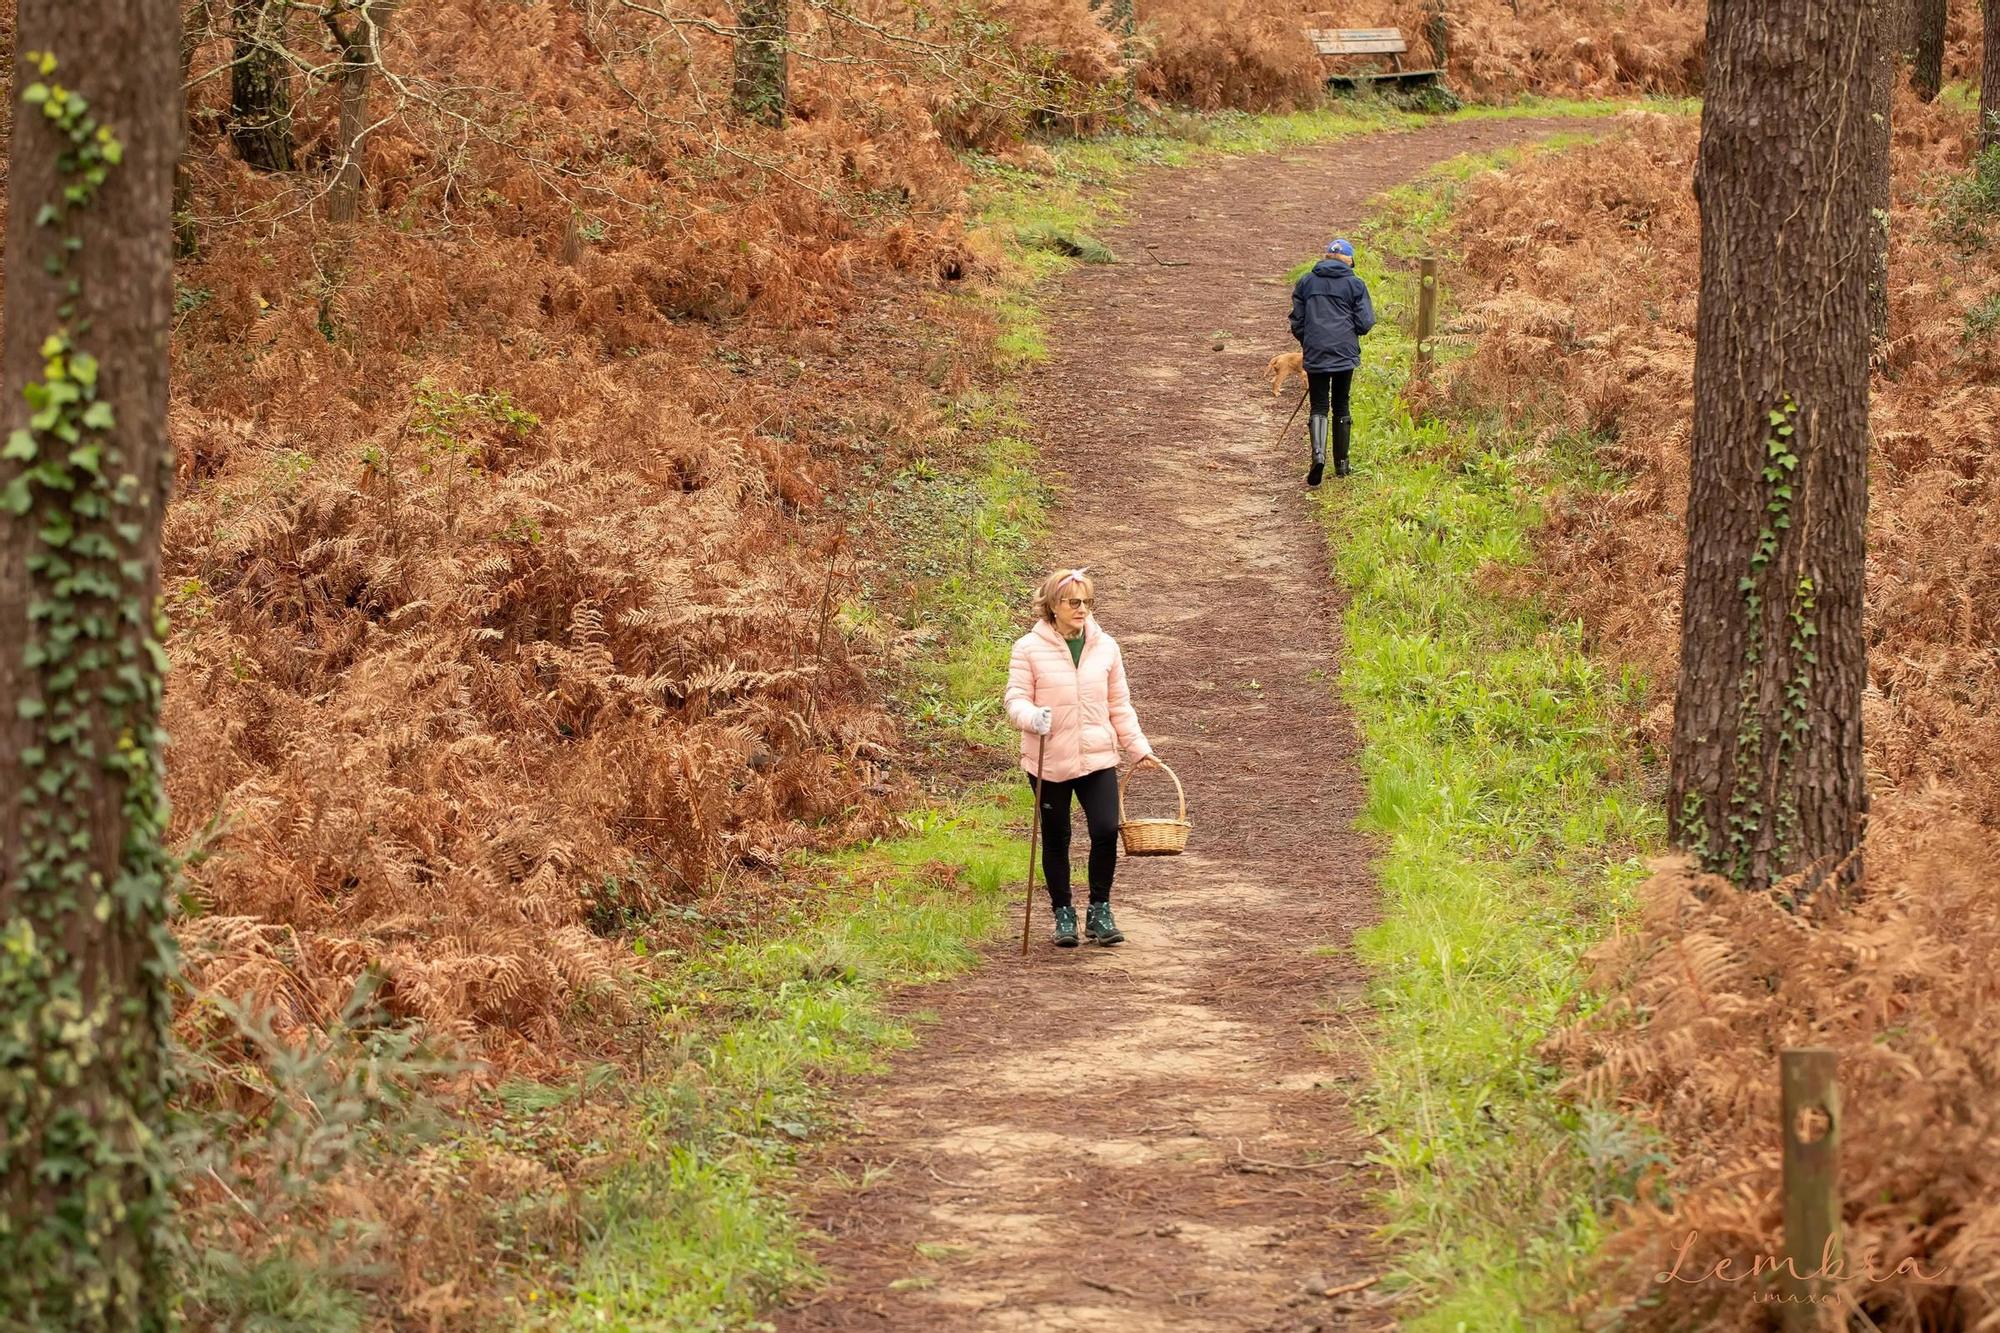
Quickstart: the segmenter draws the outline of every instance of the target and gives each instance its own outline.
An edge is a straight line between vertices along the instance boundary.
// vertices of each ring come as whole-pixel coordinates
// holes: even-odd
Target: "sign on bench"
[[[1385,81],[1408,85],[1433,83],[1443,71],[1435,69],[1405,70],[1400,57],[1410,49],[1400,29],[1330,29],[1307,27],[1304,32],[1321,57],[1364,55],[1388,56],[1392,69],[1372,72],[1342,72],[1330,74],[1327,79],[1329,86],[1350,85],[1365,81]]]
[[[1344,30],[1307,28],[1305,33],[1322,56],[1357,54],[1402,54],[1407,52],[1408,46],[1399,29],[1364,29]]]

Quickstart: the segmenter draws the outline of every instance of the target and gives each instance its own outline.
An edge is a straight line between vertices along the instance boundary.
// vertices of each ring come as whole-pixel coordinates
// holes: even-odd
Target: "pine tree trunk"
[[[744,118],[775,127],[783,126],[788,104],[787,65],[788,0],[739,0],[737,7],[738,34],[735,41],[733,100],[734,110]]]
[[[1914,26],[1915,32],[1912,86],[1921,100],[1927,103],[1936,99],[1942,88],[1942,66],[1945,43],[1948,0],[1915,0]]]
[[[158,719],[161,674],[154,630],[160,527],[172,471],[166,431],[173,180],[184,113],[178,63],[180,16],[175,0],[19,0],[3,334],[0,338],[0,506],[0,975],[0,1219],[0,1310],[9,1329],[154,1330],[167,1328],[173,1297],[165,1247],[171,1200],[162,1159],[171,956]]]
[[[1908,0],[1879,0],[1875,18],[1882,25],[1869,66],[1869,115],[1865,148],[1870,214],[1869,324],[1872,340],[1878,344],[1886,336],[1888,319],[1889,245],[1889,218],[1892,201],[1892,124],[1895,86],[1907,32]]]
[[[1697,188],[1703,230],[1681,661],[1672,752],[1670,836],[1708,868],[1752,890],[1804,870],[1801,895],[1860,877],[1859,845],[1867,804],[1859,706],[1867,669],[1862,624],[1868,423],[1867,265],[1868,187],[1852,156],[1866,135],[1867,101],[1851,83],[1875,39],[1873,5],[1824,0],[1712,0]]]
[[[342,75],[339,122],[339,134],[343,154],[329,193],[329,219],[335,223],[351,223],[357,218],[363,174],[362,167],[367,121],[367,105],[371,66],[349,59]]]
[[[193,61],[208,26],[208,0],[197,0],[184,22],[180,50],[180,75],[183,88],[181,122],[181,151],[176,161],[172,205],[175,233],[175,254],[177,258],[188,258],[196,254],[199,247],[199,232],[193,217],[193,177],[187,155],[191,150],[190,102],[186,90],[191,78]]]
[[[1983,8],[1983,43],[1982,82],[1979,106],[1979,126],[1977,146],[1981,153],[2000,145],[2000,0],[1985,0]]]
[[[231,139],[243,161],[255,169],[272,172],[289,171],[294,167],[291,69],[284,53],[284,36],[290,0],[236,0],[231,91]]]

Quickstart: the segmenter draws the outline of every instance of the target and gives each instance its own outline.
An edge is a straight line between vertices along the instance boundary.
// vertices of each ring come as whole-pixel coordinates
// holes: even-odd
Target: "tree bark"
[[[1911,83],[1921,101],[1928,103],[1936,99],[1942,88],[1942,70],[1948,6],[1948,0],[1915,0],[1914,29],[1914,58]]]
[[[172,206],[175,234],[175,253],[177,258],[188,258],[196,254],[199,246],[199,233],[193,218],[193,176],[187,156],[191,148],[190,102],[185,91],[191,78],[193,60],[202,39],[206,36],[209,19],[209,0],[197,0],[184,21],[180,50],[180,75],[183,87],[181,117],[182,132],[180,153],[176,160]]]
[[[351,223],[357,218],[363,177],[363,165],[369,122],[367,108],[371,74],[379,61],[379,38],[393,8],[394,0],[365,0],[345,28],[331,15],[326,20],[343,55],[339,125],[339,136],[343,154],[329,196],[329,217],[335,224]]]
[[[1682,646],[1672,753],[1669,820],[1671,841],[1741,887],[1758,890],[1800,871],[1799,897],[1858,880],[1867,797],[1859,714],[1867,663],[1862,626],[1868,423],[1867,269],[1868,194],[1860,162],[1868,112],[1854,85],[1877,37],[1872,5],[1826,0],[1712,0],[1697,182],[1702,238]]]
[[[739,0],[736,11],[739,30],[735,40],[733,99],[734,110],[744,118],[775,127],[783,126],[788,106],[788,59],[785,45],[788,31],[789,0]]]
[[[284,49],[284,33],[290,10],[289,0],[235,0],[233,52],[231,75],[231,139],[244,162],[256,169],[271,172],[292,171],[294,163],[291,69]]]
[[[0,343],[0,681],[0,1032],[0,1296],[10,1329],[164,1330],[173,1309],[166,1239],[171,1201],[162,1155],[171,961],[158,719],[161,655],[154,639],[160,527],[172,471],[166,431],[173,177],[184,117],[177,0],[19,0],[7,233],[8,267]]]
[[[1977,151],[1983,153],[2000,145],[2000,0],[1985,0],[1983,8],[1983,51]]]
[[[1888,318],[1889,248],[1889,223],[1892,200],[1892,122],[1896,77],[1908,32],[1909,0],[1877,0],[1876,18],[1881,27],[1868,68],[1869,117],[1865,141],[1870,213],[1869,325],[1872,340],[1878,344],[1886,337]]]

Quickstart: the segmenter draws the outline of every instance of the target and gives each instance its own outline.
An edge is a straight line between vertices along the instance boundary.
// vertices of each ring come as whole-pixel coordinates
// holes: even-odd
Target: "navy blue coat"
[[[1361,361],[1359,338],[1374,327],[1375,315],[1367,286],[1345,262],[1328,257],[1299,279],[1293,293],[1290,327],[1303,350],[1304,368],[1307,372],[1343,371],[1357,369]]]

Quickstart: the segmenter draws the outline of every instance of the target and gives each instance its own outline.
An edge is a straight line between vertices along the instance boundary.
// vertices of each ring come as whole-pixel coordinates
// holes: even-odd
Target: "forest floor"
[[[1043,457],[1061,488],[1047,559],[1093,567],[1102,622],[1124,645],[1141,724],[1186,785],[1193,836],[1184,857],[1121,861],[1114,901],[1125,944],[1056,951],[1039,886],[1029,953],[1003,936],[973,974],[901,997],[903,1012],[927,1016],[920,1045],[849,1088],[854,1125],[809,1162],[804,1181],[828,1284],[777,1315],[784,1330],[1363,1329],[1393,1327],[1392,1296],[1369,1283],[1386,1265],[1370,1195],[1383,1185],[1349,1100],[1368,1081],[1369,1016],[1349,940],[1376,917],[1371,842],[1353,827],[1363,798],[1355,731],[1337,696],[1341,602],[1305,472],[1304,421],[1276,440],[1299,386],[1274,400],[1264,365],[1289,349],[1287,271],[1359,221],[1369,198],[1445,160],[1542,136],[1551,124],[1518,120],[1448,125],[1145,175],[1132,188],[1122,224],[1105,236],[1118,262],[1074,268],[1048,296],[1051,357],[1022,387]],[[1133,813],[1153,813],[1172,798],[1165,776],[1147,771],[1133,792]],[[1368,422],[1356,423],[1355,465],[1368,467]]]

